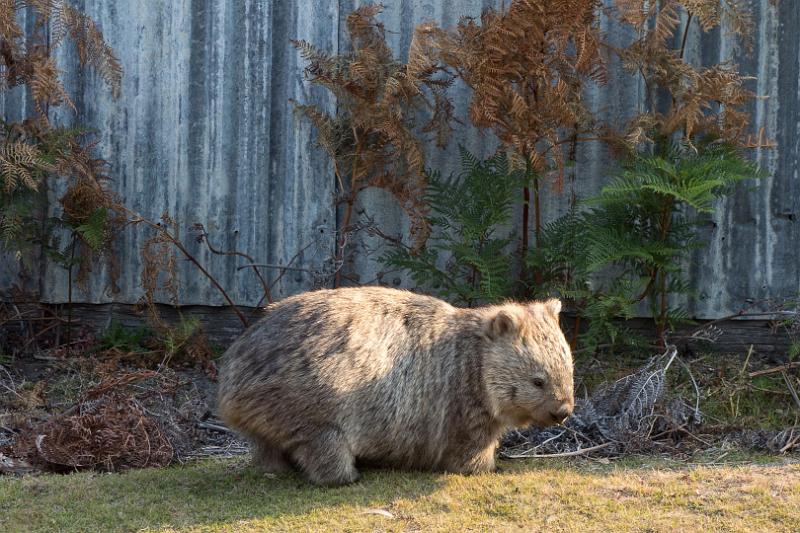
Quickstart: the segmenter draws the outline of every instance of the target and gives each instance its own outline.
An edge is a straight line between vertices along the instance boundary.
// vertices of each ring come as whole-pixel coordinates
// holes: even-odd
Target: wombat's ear
[[[560,300],[555,298],[547,299],[543,304],[546,310],[557,320],[559,319],[559,315],[561,310],[562,304]]]
[[[486,327],[486,335],[492,339],[496,339],[514,333],[518,330],[518,326],[516,318],[511,314],[504,310],[499,310],[493,315],[489,317]]]

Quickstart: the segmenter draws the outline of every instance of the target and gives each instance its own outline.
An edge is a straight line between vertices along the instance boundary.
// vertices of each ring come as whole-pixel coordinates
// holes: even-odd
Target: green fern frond
[[[75,230],[88,245],[95,251],[101,249],[106,239],[106,233],[107,209],[101,208],[93,212],[88,219],[84,223],[77,226]]]
[[[576,208],[543,228],[540,248],[531,252],[528,262],[547,278],[541,292],[557,294],[568,300],[589,323],[588,329],[581,337],[581,342],[590,347],[605,343],[628,343],[627,334],[620,329],[618,319],[633,316],[640,302],[647,303],[661,333],[689,319],[685,309],[665,305],[671,295],[682,295],[691,299],[697,296],[684,277],[685,260],[690,252],[705,245],[698,237],[698,224],[713,212],[717,199],[731,193],[739,182],[764,175],[734,148],[724,145],[698,145],[691,147],[677,147],[673,152],[637,155],[623,166],[619,174],[594,197],[584,202],[583,210]]]
[[[434,231],[422,253],[413,255],[403,248],[395,248],[381,258],[384,263],[408,272],[412,280],[419,286],[434,290],[439,296],[468,305],[496,302],[509,297],[513,289],[511,238],[499,235],[509,227],[514,205],[521,186],[521,173],[510,171],[505,155],[501,154],[482,161],[460,146],[462,168],[460,173],[443,178],[440,173],[433,171],[427,174],[428,190],[425,198],[430,211],[427,221]]]
[[[21,234],[23,227],[23,219],[16,213],[9,211],[0,212],[0,237],[6,246],[17,239]]]

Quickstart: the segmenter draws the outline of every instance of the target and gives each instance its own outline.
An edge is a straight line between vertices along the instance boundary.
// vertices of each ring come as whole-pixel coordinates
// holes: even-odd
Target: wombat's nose
[[[564,404],[556,411],[550,413],[551,417],[558,423],[563,423],[568,419],[572,412],[572,408],[569,404]]]

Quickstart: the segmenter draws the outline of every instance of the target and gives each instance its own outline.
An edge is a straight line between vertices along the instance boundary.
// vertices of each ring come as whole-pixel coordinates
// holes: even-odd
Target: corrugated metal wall
[[[197,221],[211,229],[216,247],[246,251],[264,263],[285,263],[300,249],[306,248],[298,265],[318,271],[334,249],[333,175],[323,153],[314,147],[309,125],[293,120],[289,98],[333,106],[325,94],[303,82],[302,64],[288,39],[301,37],[331,51],[345,45],[344,18],[359,2],[352,0],[243,0],[231,2],[145,0],[140,2],[89,0],[76,3],[97,21],[120,58],[125,70],[121,99],[113,101],[94,76],[75,76],[66,80],[80,110],[76,118],[65,113],[56,118],[87,124],[99,130],[103,156],[110,161],[115,187],[133,208],[155,219],[165,210],[181,221],[184,230]],[[800,181],[798,170],[800,146],[800,1],[751,0],[755,16],[755,52],[749,57],[734,47],[724,28],[703,36],[697,30],[690,36],[689,57],[698,63],[734,59],[746,73],[759,77],[753,88],[769,98],[753,104],[754,120],[778,141],[779,149],[757,153],[758,161],[772,174],[753,191],[744,187],[720,205],[712,225],[703,229],[711,245],[694,255],[690,268],[699,297],[692,310],[698,317],[715,318],[739,309],[745,299],[796,295],[800,290]],[[408,49],[414,25],[429,19],[451,26],[463,15],[475,15],[503,0],[385,0],[384,19],[392,45],[402,54]],[[84,302],[135,302],[141,295],[138,250],[147,234],[128,230],[122,235],[117,258],[123,267],[119,295],[106,292],[106,272],[94,276],[88,293],[77,293],[74,299]],[[573,181],[564,195],[546,194],[545,213],[549,219],[563,211],[572,190],[580,197],[595,192],[608,176],[609,159],[601,146],[587,144],[581,147]],[[642,100],[642,86],[613,64],[610,86],[591,88],[587,97],[604,116],[621,121],[635,113]],[[189,246],[241,303],[254,305],[260,297],[259,285],[251,272],[235,270],[240,260],[209,256],[199,244]],[[361,200],[360,215],[373,218],[389,233],[401,232],[408,224],[391,198],[381,191],[367,191]],[[494,143],[491,138],[469,130],[459,132],[450,151],[431,151],[428,165],[446,172],[457,169],[456,142],[486,156]],[[189,264],[182,264],[183,304],[221,304],[221,297]],[[40,282],[43,298],[54,303],[67,300],[66,271],[49,264]],[[356,244],[355,272],[363,283],[373,281],[381,268],[367,252],[377,244],[364,235]],[[281,283],[279,295],[309,288],[314,280],[305,272],[294,272]],[[24,116],[27,105],[16,92],[0,97],[6,118]],[[0,284],[8,285],[17,269],[7,257]],[[467,92],[455,88],[453,95],[458,109],[466,110]],[[604,30],[621,42],[630,37],[609,25]],[[74,61],[66,47],[62,60],[67,67]],[[401,275],[384,281],[404,283]]]

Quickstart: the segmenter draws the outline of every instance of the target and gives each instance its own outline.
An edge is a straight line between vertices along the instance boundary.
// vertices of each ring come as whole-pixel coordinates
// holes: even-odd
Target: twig
[[[607,442],[602,444],[569,452],[556,453],[552,454],[535,454],[531,455],[523,454],[516,454],[512,455],[508,454],[501,454],[505,458],[513,459],[536,458],[546,458],[567,457],[584,455],[584,454],[611,446],[614,442]]]
[[[44,361],[62,361],[65,359],[63,358],[44,355],[40,353],[34,353],[33,356],[34,359]]]
[[[23,301],[18,303],[25,305],[25,304],[38,306],[36,308],[23,311],[20,311],[16,305],[13,306],[16,313],[16,317],[12,317],[10,316],[0,321],[0,326],[1,326],[9,322],[27,322],[53,320],[57,320],[63,322],[67,322],[67,320],[57,315],[58,314],[46,307],[41,302],[31,301]],[[37,317],[23,318],[24,315],[40,312],[43,311],[49,313],[51,317]]]
[[[255,267],[259,267],[276,269],[294,271],[299,271],[311,273],[315,273],[315,271],[311,269],[299,267],[292,267],[284,265],[276,264],[254,263],[238,266],[236,271],[248,268]]]
[[[525,453],[529,453],[533,451],[538,449],[542,449],[545,445],[552,441],[556,440],[562,437],[566,432],[566,427],[565,430],[552,437],[549,438],[533,447],[528,447]],[[525,445],[521,445],[514,448],[520,448]]]
[[[722,459],[730,454],[730,451],[725,451],[725,452],[715,458],[713,462],[715,463],[718,462]]]
[[[228,293],[220,283],[189,251],[179,239],[176,235],[174,235],[165,227],[158,223],[154,222],[135,212],[123,206],[122,210],[127,214],[131,216],[131,224],[136,225],[141,223],[149,227],[161,235],[165,238],[182,253],[184,257],[194,265],[211,283],[219,292],[237,316],[242,324],[245,328],[249,326],[249,322],[243,313],[236,305]]]
[[[694,415],[696,420],[697,418],[698,420],[700,411],[699,409],[700,399],[701,394],[700,393],[699,387],[688,364],[679,357],[678,356],[678,360],[687,372],[691,380],[695,390],[696,399]]]
[[[781,447],[780,453],[785,453],[796,445],[800,444],[800,436],[796,437],[788,443],[782,448]]]
[[[712,320],[703,324],[686,335],[675,337],[673,337],[673,340],[681,340],[694,338],[698,334],[710,326],[723,322],[734,320],[738,318],[757,317],[790,316],[797,316],[798,312],[794,311],[778,311],[752,312],[743,309],[738,312],[727,316]]]
[[[288,270],[289,266],[309,248],[313,243],[313,242],[304,246],[293,255],[289,260],[286,265],[282,267],[279,275],[272,282],[269,287],[271,291],[282,278]]]
[[[664,353],[662,357],[670,357],[663,369],[664,374],[668,370],[672,363],[677,357],[677,350],[676,346],[672,345],[667,345]]]
[[[740,376],[744,376],[747,370],[748,365],[754,349],[752,343],[749,347],[745,361],[739,374]]]
[[[226,251],[216,249],[210,242],[210,235],[202,224],[197,223],[194,227],[198,233],[198,239],[202,239],[210,251],[217,255],[242,257],[246,259],[251,263],[254,263],[254,259],[248,254],[236,250]],[[248,267],[252,267],[262,286],[264,293],[262,301],[264,297],[268,303],[272,303],[273,301],[269,286],[257,267],[261,265],[252,264]],[[242,269],[237,267],[237,271]]]
[[[693,18],[693,14],[689,12],[687,19],[686,25],[683,32],[682,41],[680,49],[680,59],[683,60],[685,53],[686,46],[687,42],[687,39]]]
[[[780,372],[784,372],[791,369],[796,368],[800,368],[800,361],[796,361],[775,367],[752,372],[748,373],[749,377],[753,377],[775,373]]]
[[[367,232],[380,238],[393,244],[404,248],[407,250],[412,250],[412,247],[402,242],[402,239],[394,237],[387,235],[379,228],[373,224],[367,228]]]
[[[547,439],[537,446],[537,448],[541,448],[542,447],[548,443],[554,440],[556,440],[562,436],[563,436],[566,431],[566,430],[558,434],[548,439]]]
[[[8,370],[6,370],[4,366],[0,365],[0,369],[5,373],[7,377],[8,385],[4,382],[0,380],[0,385],[10,393],[22,399],[22,397],[17,390],[13,378]]]
[[[22,347],[20,351],[24,351],[33,343],[38,340],[38,338],[56,327],[60,326],[60,323],[56,322],[50,324],[36,333],[29,339],[25,343]],[[66,344],[70,344],[69,337]]]
[[[684,424],[674,429],[674,431],[678,431],[682,432],[698,441],[707,446],[711,447],[713,444],[706,440],[699,437],[690,431],[686,428],[686,424]]]
[[[33,325],[33,324],[29,322],[25,324],[27,326],[28,330],[28,334],[29,336],[33,336],[35,335]],[[13,307],[17,314],[17,316],[21,317],[21,315],[18,306],[14,304]]]
[[[224,433],[231,434],[235,435],[236,433],[232,430],[226,427],[219,425],[206,422],[196,422],[196,426],[202,429],[206,429]]]
[[[781,373],[786,384],[799,410],[800,408],[800,399],[792,381],[784,369]]]
[[[785,453],[796,445],[800,444],[800,434],[793,437],[794,428],[792,429],[790,434],[788,440],[787,444],[780,449],[780,453]]]

